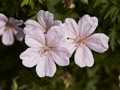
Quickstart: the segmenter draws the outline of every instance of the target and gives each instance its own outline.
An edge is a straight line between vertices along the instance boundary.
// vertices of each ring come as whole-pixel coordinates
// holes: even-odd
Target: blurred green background
[[[78,67],[74,62],[74,54],[70,59],[70,65],[66,67],[59,67],[57,64],[57,71],[55,75],[51,78],[47,77],[41,78],[38,77],[35,71],[35,67],[31,68],[27,68],[23,66],[21,60],[19,58],[20,53],[24,51],[27,47],[24,42],[24,40],[21,42],[15,41],[13,45],[9,46],[4,46],[1,41],[0,44],[0,90],[120,90],[119,85],[120,82],[118,76],[119,78],[120,70],[120,0],[0,0],[0,13],[4,14],[8,17],[13,17],[17,19],[20,19],[25,21],[29,19],[36,19],[36,15],[38,11],[42,9],[43,10],[48,11],[54,14],[54,18],[57,20],[61,20],[63,23],[66,18],[72,18],[78,21],[80,17],[84,15],[84,14],[88,14],[91,16],[96,16],[99,20],[99,24],[95,32],[96,33],[100,32],[104,33],[109,36],[110,40],[109,41],[109,50],[103,53],[99,53],[93,52],[94,57],[95,61],[94,66],[90,68],[87,67],[83,68]]]

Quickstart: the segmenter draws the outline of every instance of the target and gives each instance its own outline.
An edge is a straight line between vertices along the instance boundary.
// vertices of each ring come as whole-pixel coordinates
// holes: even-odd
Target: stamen
[[[40,52],[42,53],[40,53],[41,55],[42,56],[47,55],[49,53],[50,49],[49,47],[45,46],[44,48],[43,46]]]
[[[75,40],[77,39],[71,38],[67,38],[71,40]]]
[[[84,38],[80,37],[76,39],[75,40],[77,49],[79,47],[81,43],[84,43]]]

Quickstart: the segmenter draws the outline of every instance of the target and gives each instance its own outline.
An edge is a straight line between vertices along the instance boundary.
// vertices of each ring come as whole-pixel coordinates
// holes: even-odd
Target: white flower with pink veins
[[[0,35],[2,35],[2,43],[5,45],[12,45],[14,42],[14,38],[13,33],[15,35],[18,41],[22,41],[22,40],[24,37],[23,29],[19,27],[19,26],[23,24],[23,21],[21,20],[17,20],[12,17],[11,17],[8,19],[5,15],[0,13]]]
[[[93,66],[94,62],[94,59],[92,53],[90,49],[92,49],[94,51],[102,53],[106,51],[108,49],[108,45],[109,37],[102,33],[100,33],[92,34],[98,25],[98,19],[95,17],[91,17],[88,15],[83,15],[85,16],[81,17],[78,23],[78,25],[75,21],[75,20],[68,18],[64,21],[66,22],[63,24],[69,28],[66,30],[68,34],[67,33],[68,40],[66,44],[66,46],[69,50],[71,53],[72,54],[76,49],[74,60],[75,58],[75,62],[78,66],[83,67],[87,66],[89,67]]]
[[[34,67],[36,64],[36,71],[39,77],[43,77],[46,76],[51,77],[55,74],[56,70],[56,66],[55,63],[59,65],[60,66],[65,66],[69,65],[69,59],[71,56],[70,52],[65,48],[63,47],[61,47],[65,41],[68,39],[66,38],[65,37],[65,33],[63,29],[62,31],[62,28],[58,26],[55,26],[51,27],[45,35],[44,35],[43,31],[37,28],[35,29],[37,30],[33,30],[35,31],[28,34],[26,34],[25,39],[25,43],[30,47],[27,50],[22,53],[21,52],[20,59],[22,59],[22,62],[24,66],[29,67]]]
[[[27,34],[35,30],[35,28],[42,30],[44,33],[45,35],[49,29],[53,26],[58,26],[62,24],[63,23],[59,20],[54,20],[54,18],[53,14],[47,11],[40,10],[37,14],[37,21],[33,20],[27,20],[25,23],[26,27],[24,29],[24,33]]]

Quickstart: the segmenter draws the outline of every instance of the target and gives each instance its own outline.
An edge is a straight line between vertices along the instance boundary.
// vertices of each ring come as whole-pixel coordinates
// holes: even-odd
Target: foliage
[[[119,82],[118,77],[120,73],[120,0],[0,0],[0,13],[4,13],[7,17],[14,17],[18,19],[21,19],[25,21],[29,19],[36,19],[36,15],[39,10],[47,10],[52,13],[53,13],[56,20],[61,20],[63,23],[66,18],[74,18],[77,22],[81,16],[85,14],[88,14],[92,16],[96,16],[99,20],[99,24],[98,27],[95,32],[100,32],[104,33],[110,37],[109,44],[110,47],[108,51],[104,53],[99,53],[93,52],[94,54],[95,62],[93,67],[89,68],[88,67],[82,68],[78,67],[74,62],[74,58],[70,57],[71,63],[68,67],[61,67],[57,66],[57,71],[54,77],[50,78],[49,77],[39,78],[35,72],[35,68],[29,69],[23,66],[21,61],[19,58],[19,54],[24,51],[27,47],[24,42],[19,42],[15,41],[14,45],[10,46],[4,46],[1,42],[0,45],[0,87],[4,90],[119,90]],[[75,4],[75,7],[70,6]]]

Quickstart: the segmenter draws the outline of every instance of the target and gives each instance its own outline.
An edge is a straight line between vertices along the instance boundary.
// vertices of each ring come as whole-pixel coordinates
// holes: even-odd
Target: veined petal
[[[62,22],[59,20],[54,20],[52,26],[57,26],[62,25]]]
[[[41,47],[45,45],[45,37],[43,33],[43,32],[38,30],[37,32],[37,30],[35,31],[30,35],[26,35],[25,38],[25,43],[30,47]]]
[[[0,27],[0,35],[2,35],[5,29],[5,27]]]
[[[9,23],[10,23],[14,26],[19,26],[23,24],[23,20],[19,20],[15,19],[12,17],[9,18]]]
[[[94,61],[92,53],[88,47],[81,43],[81,44],[78,48],[75,54],[75,62],[78,66],[83,67],[87,67],[85,66],[89,67],[93,66]]]
[[[37,18],[40,25],[45,29],[46,29],[46,31],[52,26],[54,17],[53,14],[47,11],[40,10],[37,15]]]
[[[53,60],[59,65],[61,66],[65,66],[69,65],[69,59],[71,56],[70,52],[65,48],[63,47],[59,47],[55,48],[51,48],[51,52],[50,52]]]
[[[65,20],[64,26],[65,24],[68,28],[67,33],[68,31],[68,38],[74,38],[79,37],[79,31],[78,26],[74,19],[68,18]]]
[[[26,26],[34,28],[40,28],[40,26],[38,22],[34,20],[27,20],[25,23]]]
[[[27,27],[24,27],[23,31],[25,35],[31,35],[34,31],[39,30],[41,30],[39,28],[35,28],[29,27],[25,26]]]
[[[41,58],[39,54],[39,48],[28,48],[28,49],[20,54],[20,59],[22,59],[22,62],[24,66],[28,67],[32,67],[36,65],[39,61]]]
[[[8,21],[7,17],[3,14],[0,13],[0,22],[2,21],[3,22],[7,22]],[[2,24],[0,24],[0,25],[1,25]]]
[[[33,20],[27,20],[25,23],[26,27],[24,29],[24,33],[27,34],[32,31],[35,32],[33,31],[37,29],[35,28],[43,30],[44,29],[37,21]]]
[[[6,29],[3,33],[2,39],[2,43],[5,45],[12,45],[14,42],[14,38],[13,33],[11,29],[7,30]]]
[[[66,33],[63,29],[62,27],[58,26],[54,26],[50,28],[46,35],[47,45],[51,47],[54,47],[63,45],[66,41],[67,40]]]
[[[56,66],[51,56],[49,55],[41,57],[44,59],[40,60],[39,61],[39,62],[36,67],[36,71],[39,77],[45,77],[46,76],[51,77],[55,74],[56,70]]]
[[[80,19],[78,23],[79,30],[80,36],[81,36],[84,37],[82,36],[86,37],[93,33],[96,28],[98,25],[98,19],[95,17],[90,17],[90,16],[86,14],[87,15],[85,15],[82,17]]]
[[[44,45],[45,45],[45,35],[44,35],[42,30],[35,28],[34,27],[34,31],[30,30],[26,35],[25,39],[25,43],[30,47],[40,47]],[[32,29],[32,28],[31,27],[31,29]]]
[[[8,20],[6,16],[4,14],[0,14],[0,32],[4,31],[3,30],[4,27],[5,29],[5,26]],[[2,28],[2,29],[1,30],[1,28]]]
[[[30,37],[35,39],[39,41],[42,45],[45,45],[45,36],[43,31],[38,28],[29,28],[25,27],[23,31],[24,31],[24,33]],[[27,43],[26,42],[26,44],[27,44]]]
[[[69,38],[63,46],[68,49],[71,54],[73,54],[73,53],[77,47],[76,48],[76,44],[74,40],[69,40]]]
[[[109,37],[102,33],[96,33],[98,34],[94,34],[90,36],[87,38],[86,38],[85,42],[88,47],[93,50],[97,52],[103,53],[104,52],[110,47],[108,45]]]

